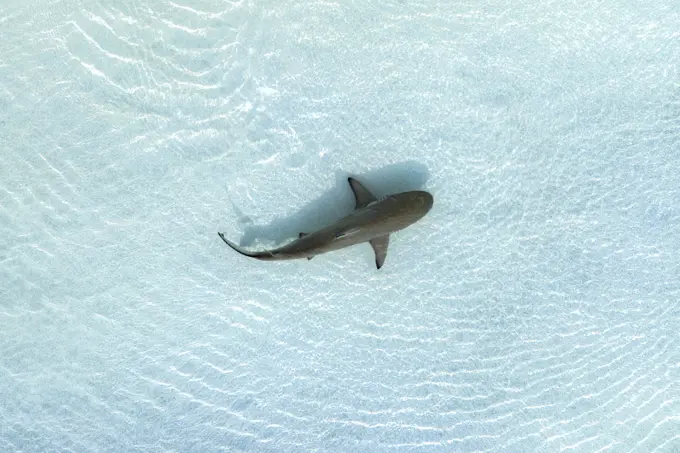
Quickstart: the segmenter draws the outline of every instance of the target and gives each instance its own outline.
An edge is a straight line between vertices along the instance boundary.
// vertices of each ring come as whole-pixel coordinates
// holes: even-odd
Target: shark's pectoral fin
[[[349,176],[348,181],[354,193],[356,201],[356,209],[358,209],[366,206],[372,202],[378,199],[360,183],[355,179]]]
[[[375,238],[369,241],[375,253],[375,261],[378,270],[383,266],[386,256],[388,248],[389,242],[389,235],[385,235],[380,237]]]

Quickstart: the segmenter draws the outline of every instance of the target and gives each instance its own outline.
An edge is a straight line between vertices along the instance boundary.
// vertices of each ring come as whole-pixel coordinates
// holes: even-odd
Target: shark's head
[[[391,195],[381,202],[381,209],[387,212],[393,227],[400,229],[415,222],[427,214],[433,205],[433,197],[430,193],[423,191],[410,191]]]
[[[425,191],[410,191],[397,194],[392,196],[400,205],[404,211],[408,211],[413,217],[420,218],[427,214],[433,205],[433,196],[429,193]]]
[[[427,214],[433,205],[433,196],[429,192],[423,191],[415,191],[411,192],[414,199],[414,203],[418,204],[421,211],[423,215]]]

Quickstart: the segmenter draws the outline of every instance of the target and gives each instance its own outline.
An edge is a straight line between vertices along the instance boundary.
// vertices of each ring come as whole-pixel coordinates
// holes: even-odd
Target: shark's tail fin
[[[230,247],[234,250],[240,254],[245,256],[263,260],[269,260],[274,259],[274,255],[271,253],[266,251],[264,252],[252,252],[244,250],[232,242],[225,238],[222,233],[218,232],[219,237]]]

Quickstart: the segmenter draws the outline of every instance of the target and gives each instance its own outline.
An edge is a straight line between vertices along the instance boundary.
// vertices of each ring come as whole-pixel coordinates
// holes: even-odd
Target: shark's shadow
[[[298,210],[295,214],[282,218],[278,218],[266,225],[256,225],[234,205],[234,209],[244,226],[244,234],[239,242],[241,246],[249,247],[257,240],[269,242],[281,243],[290,238],[296,238],[299,232],[312,232],[326,226],[352,212],[355,203],[353,195],[347,180],[349,176],[355,177],[378,198],[395,193],[420,189],[426,182],[429,176],[427,168],[422,164],[412,161],[394,164],[379,169],[359,174],[352,174],[342,171],[336,171],[336,184],[331,190],[312,200]]]

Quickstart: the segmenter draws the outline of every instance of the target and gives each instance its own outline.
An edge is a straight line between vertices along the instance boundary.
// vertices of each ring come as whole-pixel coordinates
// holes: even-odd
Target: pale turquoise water
[[[0,452],[597,452],[674,453],[680,451],[680,8],[672,0],[614,2],[283,1],[243,2],[4,2],[0,16]],[[384,269],[376,272],[367,244],[300,262],[268,263],[247,260],[225,247],[216,231],[253,248],[268,247],[348,213],[353,205],[346,176],[359,176],[378,195],[421,187],[434,193],[435,207],[425,220],[393,237]]]

